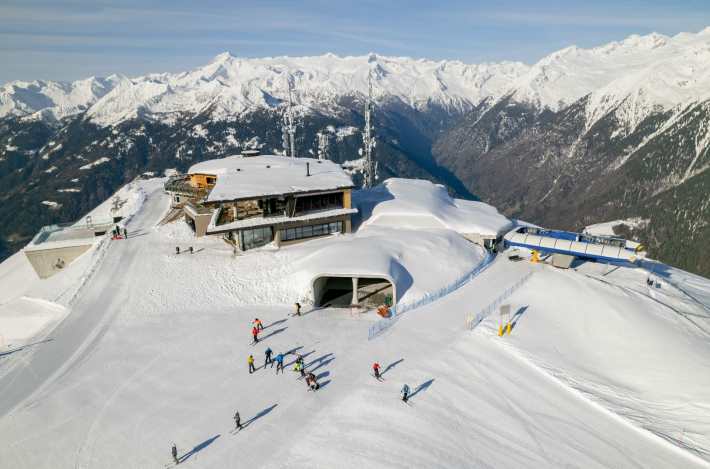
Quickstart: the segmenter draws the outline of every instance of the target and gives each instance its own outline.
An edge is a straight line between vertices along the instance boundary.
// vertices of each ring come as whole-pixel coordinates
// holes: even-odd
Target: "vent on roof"
[[[260,154],[260,150],[256,149],[248,149],[250,150],[245,150],[241,151],[241,156],[244,157],[250,157],[259,156]]]
[[[236,168],[237,173],[238,172],[241,171],[241,168]]]
[[[268,169],[272,167],[270,165],[266,165],[267,170]]]

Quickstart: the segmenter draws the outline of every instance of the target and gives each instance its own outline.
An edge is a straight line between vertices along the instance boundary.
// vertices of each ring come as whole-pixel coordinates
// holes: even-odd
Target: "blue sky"
[[[104,76],[113,73],[136,75],[152,72],[181,71],[206,63],[219,52],[228,51],[239,56],[311,55],[331,52],[341,55],[361,55],[372,51],[380,54],[441,59],[459,59],[466,62],[513,60],[533,63],[549,53],[572,44],[587,48],[631,35],[655,32],[672,35],[682,31],[699,31],[710,24],[710,0],[614,0],[561,1],[555,0],[434,1],[364,0],[356,2],[314,0],[292,1],[227,1],[199,0],[141,1],[127,0],[119,2],[76,0],[0,0],[0,81],[40,79],[72,80],[93,75]]]

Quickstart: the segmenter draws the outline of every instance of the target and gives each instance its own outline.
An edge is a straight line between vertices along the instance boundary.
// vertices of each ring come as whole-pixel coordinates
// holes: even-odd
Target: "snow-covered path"
[[[9,356],[18,366],[0,382],[4,417],[0,417],[0,468],[158,468],[168,464],[170,445],[175,441],[186,467],[205,468],[242,467],[403,467],[708,467],[694,453],[661,438],[677,425],[691,424],[697,435],[686,441],[703,448],[710,432],[710,418],[677,410],[689,399],[698,410],[710,405],[703,395],[710,355],[707,343],[677,315],[627,289],[607,285],[576,271],[561,272],[523,262],[511,263],[502,256],[476,278],[447,297],[404,315],[391,329],[371,342],[366,339],[372,317],[352,315],[348,310],[322,309],[294,318],[284,305],[245,306],[234,301],[254,283],[282,273],[278,267],[255,262],[269,257],[258,253],[236,258],[218,241],[205,241],[195,255],[173,256],[176,240],[154,226],[166,208],[167,199],[158,191],[149,194],[144,206],[129,228],[137,236],[113,243],[95,274],[82,290],[70,316],[52,333],[53,345]],[[527,306],[510,337],[495,336],[496,318],[490,317],[471,332],[464,329],[466,314],[480,310],[510,284],[535,269],[534,279],[509,299],[514,308]],[[245,358],[252,352],[259,367],[267,345],[276,352],[299,351],[323,387],[316,393],[309,392],[288,365],[283,377],[270,367],[249,375]],[[642,404],[666,409],[662,421],[653,422],[643,405],[632,408],[634,415],[621,413],[612,397],[645,398]],[[267,325],[261,344],[250,345],[250,321],[257,316]],[[633,270],[604,278],[619,285],[644,284]],[[409,406],[398,401],[399,390],[405,381],[415,392]],[[619,358],[635,351],[655,362],[642,366]],[[659,343],[671,344],[673,363],[659,363]],[[368,373],[374,360],[385,368],[384,382],[377,382]],[[240,433],[231,434],[235,409],[249,425]],[[678,389],[674,383],[694,370],[699,374],[688,388]],[[213,265],[223,265],[235,282],[221,281]],[[289,259],[302,248],[294,246],[275,259]],[[631,341],[625,331],[632,323],[639,331]],[[649,392],[660,383],[665,384],[664,393]]]
[[[30,350],[15,358],[24,361],[23,366],[14,368],[10,373],[0,379],[0,417],[6,414],[22,401],[35,392],[51,378],[68,372],[74,361],[89,354],[91,347],[97,343],[109,325],[111,319],[120,305],[116,303],[122,296],[122,291],[130,281],[131,271],[138,267],[134,264],[143,254],[144,244],[132,241],[124,243],[119,242],[110,247],[98,269],[84,287],[84,293],[72,308],[72,314],[61,323],[52,333],[51,340],[36,348]],[[150,229],[155,225],[167,208],[165,200],[154,193],[147,204],[128,225],[130,232],[138,234]],[[161,191],[160,186],[154,186],[153,191]]]

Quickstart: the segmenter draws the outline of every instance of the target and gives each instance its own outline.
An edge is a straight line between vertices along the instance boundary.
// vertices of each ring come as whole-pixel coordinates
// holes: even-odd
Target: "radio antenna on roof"
[[[374,161],[374,151],[376,144],[374,135],[375,131],[373,122],[374,104],[372,94],[372,73],[370,69],[368,76],[368,98],[366,103],[364,115],[365,121],[365,125],[363,133],[363,144],[362,153],[365,159],[363,172],[364,180],[363,187],[368,188],[374,187],[377,177],[377,165]]]
[[[292,77],[286,74],[286,78],[288,87],[288,97],[287,106],[283,116],[283,126],[282,130],[283,146],[285,153],[292,158],[296,158],[295,143],[295,138],[296,126],[295,115],[293,107],[293,88]]]

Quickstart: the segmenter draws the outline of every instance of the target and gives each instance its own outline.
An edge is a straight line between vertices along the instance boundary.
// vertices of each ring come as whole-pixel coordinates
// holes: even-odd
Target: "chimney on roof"
[[[307,172],[306,176],[310,176],[310,163],[308,162],[306,162],[306,172]]]

